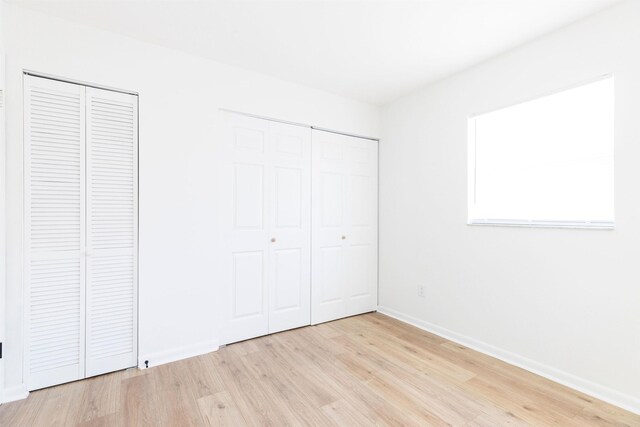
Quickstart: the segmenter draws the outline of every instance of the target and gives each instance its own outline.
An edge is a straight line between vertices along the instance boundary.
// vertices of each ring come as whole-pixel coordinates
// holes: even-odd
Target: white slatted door
[[[345,290],[348,285],[347,276],[347,250],[346,235],[348,231],[349,206],[348,195],[348,140],[345,136],[313,129],[312,156],[312,192],[313,198],[312,231],[312,325],[347,316],[347,302]]]
[[[84,378],[85,298],[84,267],[85,217],[85,173],[84,168],[85,146],[85,88],[80,86],[25,75],[24,85],[25,195],[25,255],[24,274],[26,303],[25,308],[27,320],[25,377],[30,390]]]
[[[86,92],[87,164],[87,252],[86,377],[135,366],[137,357],[137,169],[138,160],[137,96],[87,87]]]
[[[268,160],[267,150],[269,126],[267,121],[232,114],[223,113],[222,139],[224,146],[221,180],[222,208],[222,240],[224,247],[222,253],[222,280],[225,285],[222,308],[225,321],[221,336],[223,343],[235,342],[269,333],[268,316],[269,308],[268,299],[267,268],[270,241],[267,225],[267,179],[266,172]]]
[[[268,227],[270,235],[268,271],[269,306],[269,334],[310,324],[310,283],[311,193],[311,130],[306,127],[270,122],[269,127],[267,150],[269,160],[267,168],[268,184]]]
[[[377,304],[377,191],[378,187],[377,154],[377,142],[328,132],[314,130],[312,151],[313,197],[312,230],[312,325],[323,322],[376,310]]]

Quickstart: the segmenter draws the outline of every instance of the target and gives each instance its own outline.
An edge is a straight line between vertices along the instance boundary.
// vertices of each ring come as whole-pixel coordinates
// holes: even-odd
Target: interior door
[[[310,324],[310,298],[311,204],[311,129],[306,127],[270,122],[268,126],[268,152],[269,158],[267,170],[268,176],[268,226],[270,234],[268,278],[269,300],[269,334]]]
[[[348,263],[347,271],[346,314],[349,316],[377,310],[378,288],[378,142],[360,138],[348,137],[347,149],[348,155],[348,203],[345,241]]]
[[[25,181],[25,254],[24,275],[25,285],[26,353],[25,376],[29,390],[46,387],[137,365],[137,96],[26,75],[24,83]]]
[[[312,148],[312,198],[312,325],[323,322],[375,310],[377,306],[377,143],[378,142],[329,132],[314,130]]]
[[[128,94],[86,87],[87,171],[87,252],[86,297],[87,301],[86,324],[86,377],[135,366],[137,362],[137,206],[138,180],[137,173],[138,157],[137,96]]]
[[[311,136],[309,127],[291,125],[230,113],[222,113],[222,139],[225,149],[221,180],[223,202],[223,278],[226,288],[223,307],[225,320],[221,335],[224,344],[310,324],[310,217],[311,213],[310,176]]]
[[[30,390],[36,389],[83,378],[85,367],[84,349],[85,345],[85,277],[84,273],[85,227],[85,90],[83,86],[30,76],[24,76],[24,111],[25,171],[24,175],[25,243],[24,281],[25,285],[26,350],[25,379]]]
[[[269,312],[267,274],[270,238],[268,231],[266,201],[267,197],[268,137],[269,123],[265,121],[230,113],[223,113],[221,139],[224,146],[220,189],[222,196],[221,213],[223,228],[221,235],[222,245],[222,280],[225,285],[222,308],[225,327],[221,331],[222,343],[229,343],[267,334],[269,330],[268,317]]]
[[[348,141],[345,136],[322,131],[312,130],[312,191],[313,205],[312,222],[312,325],[347,316],[346,296],[345,291],[348,285],[347,275],[348,267],[346,235],[348,231],[349,204],[348,197]]]

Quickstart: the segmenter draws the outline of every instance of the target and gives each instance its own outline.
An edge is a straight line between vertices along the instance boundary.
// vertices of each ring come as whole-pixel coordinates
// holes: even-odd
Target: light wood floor
[[[262,426],[311,425],[366,426],[370,425],[455,426],[551,425],[558,426],[640,426],[640,417],[512,366],[379,314],[373,313],[229,345],[217,352],[141,371],[132,369],[34,392],[25,400],[0,406],[0,426],[145,425],[160,426],[201,425]]]

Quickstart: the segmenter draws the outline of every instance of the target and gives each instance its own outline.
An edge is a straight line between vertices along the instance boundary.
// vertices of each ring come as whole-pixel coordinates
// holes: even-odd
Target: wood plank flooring
[[[185,426],[217,425],[240,426],[285,426],[290,425],[347,426],[387,425],[392,426],[521,426],[640,426],[640,417],[512,366],[380,314],[372,313],[316,326],[303,328],[230,345],[217,352],[145,370],[132,369],[33,392],[28,399],[0,406],[0,426]]]

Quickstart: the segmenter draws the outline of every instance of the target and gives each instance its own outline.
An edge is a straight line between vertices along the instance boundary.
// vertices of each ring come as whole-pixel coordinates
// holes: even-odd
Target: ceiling
[[[56,1],[12,0],[23,6],[139,39],[378,105],[382,105],[425,84],[440,79],[612,5],[619,0],[286,0],[211,0],[207,1],[171,0],[94,0]]]

